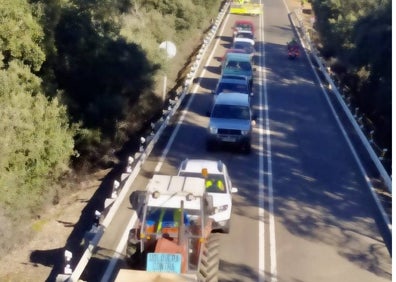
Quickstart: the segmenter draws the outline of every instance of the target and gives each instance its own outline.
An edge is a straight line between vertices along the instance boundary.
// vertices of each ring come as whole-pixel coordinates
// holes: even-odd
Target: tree
[[[356,47],[351,56],[351,60],[356,69],[364,69],[367,73],[366,79],[362,79],[360,88],[356,93],[362,108],[375,123],[382,132],[381,141],[381,145],[388,147],[391,143],[391,120],[392,114],[391,112],[392,98],[392,16],[391,1],[383,1],[383,4],[378,7],[366,16],[361,18],[355,25],[352,35],[353,41]]]
[[[391,71],[392,43],[392,9],[390,0],[351,0],[347,1],[333,0],[312,0],[313,7],[316,15],[316,26],[320,35],[322,45],[320,49],[323,55],[331,61],[337,62],[337,65],[332,65],[332,69],[337,73],[342,83],[352,90],[352,98],[360,109],[374,124],[378,138],[376,142],[384,147],[391,148],[391,119],[392,87]]]
[[[21,60],[21,61],[30,66],[33,71],[38,71],[45,59],[45,55],[40,46],[44,35],[43,30],[31,13],[32,8],[26,0],[0,0],[0,18],[2,19],[0,22],[0,51],[3,56],[3,63],[6,65],[15,59]]]
[[[50,101],[40,92],[40,85],[41,81],[38,77],[31,73],[28,67],[17,61],[10,61],[8,70],[0,69],[0,117],[2,121],[0,125],[1,134],[0,139],[1,146],[0,151],[0,192],[0,200],[1,206],[10,212],[16,209],[21,208],[28,211],[41,206],[45,194],[53,189],[53,184],[68,168],[70,156],[74,154],[74,145],[73,136],[76,130],[70,127],[65,108],[59,105],[57,98]]]

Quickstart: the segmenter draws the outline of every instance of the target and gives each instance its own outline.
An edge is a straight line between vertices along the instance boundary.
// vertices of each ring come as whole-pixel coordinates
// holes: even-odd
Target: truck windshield
[[[245,106],[230,105],[216,104],[212,112],[212,117],[214,118],[235,119],[250,120],[250,116],[249,107]]]
[[[216,94],[218,94],[222,92],[236,92],[248,94],[249,92],[249,90],[247,84],[237,83],[220,83],[217,89]]]
[[[220,174],[218,174],[208,173],[208,177],[207,175],[205,186],[206,184],[206,191],[210,193],[226,193],[224,175]],[[180,176],[191,177],[202,177],[202,173],[200,172],[182,172],[181,171]]]

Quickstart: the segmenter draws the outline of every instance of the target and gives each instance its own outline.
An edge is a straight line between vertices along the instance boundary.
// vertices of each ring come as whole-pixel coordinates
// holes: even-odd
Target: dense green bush
[[[0,70],[0,117],[1,121],[0,126],[1,133],[0,140],[1,145],[0,154],[0,165],[1,169],[0,176],[0,205],[9,214],[26,209],[28,214],[41,206],[43,200],[52,200],[45,196],[54,186],[56,182],[63,173],[68,170],[70,157],[74,152],[74,144],[73,137],[75,130],[70,127],[65,107],[60,105],[57,99],[49,101],[40,91],[40,79],[30,72],[28,67],[17,61],[11,61],[8,68]]]
[[[0,19],[0,47],[2,64],[5,66],[10,62],[15,59],[19,60],[30,67],[34,71],[38,71],[45,59],[45,55],[40,45],[44,36],[43,29],[33,16],[31,7],[26,0],[0,0]]]
[[[342,84],[350,89],[354,103],[367,118],[372,121],[376,130],[376,141],[381,147],[391,148],[391,130],[392,78],[391,74],[392,70],[391,62],[392,54],[392,9],[390,0],[351,0],[347,1],[331,0],[311,0],[316,18],[315,26],[318,31],[321,43],[320,48],[321,53],[331,62],[333,71],[337,72]]]

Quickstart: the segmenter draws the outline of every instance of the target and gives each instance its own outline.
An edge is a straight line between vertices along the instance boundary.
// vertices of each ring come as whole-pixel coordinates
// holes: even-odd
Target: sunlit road
[[[391,281],[391,258],[377,227],[378,212],[369,193],[365,179],[361,173],[340,129],[333,117],[324,95],[305,56],[292,60],[286,59],[285,44],[293,35],[285,4],[277,0],[264,1],[264,17],[245,17],[255,22],[257,30],[256,37],[258,51],[253,103],[257,121],[254,133],[252,154],[244,155],[227,149],[208,154],[205,149],[206,127],[208,123],[206,112],[211,100],[210,91],[214,88],[219,75],[219,58],[231,44],[231,26],[238,16],[230,15],[226,17],[221,36],[213,42],[213,52],[209,51],[207,64],[203,67],[199,77],[174,124],[169,127],[146,163],[130,190],[144,189],[153,172],[175,174],[181,161],[186,158],[222,159],[228,167],[234,184],[240,191],[234,198],[231,233],[222,235],[219,281],[288,281],[292,282],[345,281]],[[81,278],[87,281],[100,281],[119,244],[120,239],[132,214],[128,199],[126,199],[98,246],[98,250]],[[125,266],[121,252],[114,271]],[[167,147],[167,141],[173,138],[172,133],[176,139]],[[106,276],[110,281],[114,277],[113,273]],[[166,156],[162,157],[165,148]]]

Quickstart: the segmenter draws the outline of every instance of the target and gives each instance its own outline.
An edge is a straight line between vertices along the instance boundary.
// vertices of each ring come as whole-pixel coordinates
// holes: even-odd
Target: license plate
[[[225,136],[221,138],[222,141],[227,142],[235,142],[236,140],[236,138],[235,137]]]

